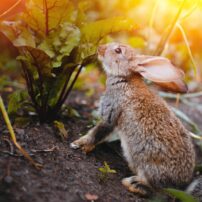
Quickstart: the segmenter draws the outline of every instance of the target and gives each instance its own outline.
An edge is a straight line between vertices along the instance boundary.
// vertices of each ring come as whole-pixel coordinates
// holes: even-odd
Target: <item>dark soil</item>
[[[69,134],[67,141],[62,141],[54,127],[50,124],[41,125],[36,122],[32,123],[25,127],[15,127],[17,138],[19,142],[28,152],[32,154],[33,159],[44,165],[43,169],[39,171],[30,165],[28,161],[22,158],[14,146],[13,154],[6,154],[5,152],[12,152],[12,147],[9,146],[9,135],[7,130],[1,120],[0,130],[0,202],[75,202],[90,201],[86,195],[87,193],[98,196],[98,202],[127,202],[134,201],[139,202],[148,201],[137,197],[133,194],[128,192],[121,184],[121,179],[131,174],[127,166],[127,163],[123,160],[119,143],[113,143],[100,145],[91,153],[87,155],[78,150],[74,151],[68,146],[71,142],[79,137],[79,134],[85,134],[87,131],[92,120],[91,112],[95,108],[93,100],[82,96],[78,93],[74,93],[72,97],[74,97],[74,101],[70,101],[71,105],[77,109],[81,115],[81,118],[69,118],[62,119]],[[102,167],[105,160],[112,169],[116,170],[117,174],[109,174],[104,181],[98,168]],[[182,109],[188,113],[193,118],[195,122],[202,126],[202,120],[201,118],[202,112],[192,109],[192,111],[186,109],[187,106],[182,105]]]

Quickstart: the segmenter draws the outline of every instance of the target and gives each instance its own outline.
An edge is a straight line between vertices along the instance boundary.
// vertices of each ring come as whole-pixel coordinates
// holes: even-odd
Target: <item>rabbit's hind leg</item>
[[[151,195],[152,193],[152,189],[150,185],[149,185],[145,179],[140,176],[136,175],[137,176],[133,176],[122,179],[122,183],[129,191],[141,196],[147,197]]]

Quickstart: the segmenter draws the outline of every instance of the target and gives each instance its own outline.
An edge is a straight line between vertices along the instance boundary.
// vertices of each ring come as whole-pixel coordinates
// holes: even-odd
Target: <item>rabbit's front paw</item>
[[[122,183],[129,191],[141,196],[145,196],[144,197],[151,195],[151,189],[149,185],[144,181],[137,176],[131,176],[133,177],[129,177],[122,179]]]
[[[78,148],[82,149],[85,153],[88,153],[92,151],[95,147],[94,143],[93,145],[91,139],[88,135],[86,135],[82,137],[75,141],[70,144],[70,147],[73,149],[80,149]]]

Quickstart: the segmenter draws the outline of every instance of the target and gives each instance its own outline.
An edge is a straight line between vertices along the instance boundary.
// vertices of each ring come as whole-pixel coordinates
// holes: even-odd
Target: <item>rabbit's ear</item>
[[[160,82],[162,83],[158,82],[159,83],[155,82],[158,86],[159,86],[166,90],[178,93],[186,93],[188,90],[188,88],[185,82],[180,79],[178,80],[176,80],[172,82]]]
[[[143,77],[156,83],[159,85],[164,87],[170,90],[178,92],[187,92],[187,87],[185,83],[183,82],[184,72],[181,70],[177,68],[167,59],[163,57],[158,56],[154,56],[136,55],[135,58],[134,62],[134,66],[132,67],[133,71],[140,73]]]

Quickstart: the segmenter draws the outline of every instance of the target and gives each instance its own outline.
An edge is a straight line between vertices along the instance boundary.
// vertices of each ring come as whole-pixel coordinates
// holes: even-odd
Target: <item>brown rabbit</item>
[[[148,190],[170,186],[182,186],[187,184],[191,181],[195,164],[195,154],[189,133],[163,100],[158,96],[149,90],[142,77],[146,78],[157,83],[173,90],[174,89],[180,92],[185,92],[187,88],[182,79],[184,75],[182,71],[173,66],[169,60],[163,57],[139,55],[136,55],[135,50],[129,46],[117,43],[112,43],[100,46],[98,50],[98,56],[102,63],[107,75],[106,90],[105,94],[101,99],[100,111],[101,115],[101,121],[84,136],[70,144],[73,149],[80,148],[87,152],[91,151],[96,145],[107,140],[112,133],[117,133],[120,139],[124,155],[134,176],[129,177],[122,179],[122,184],[132,192],[142,195],[147,195]]]

